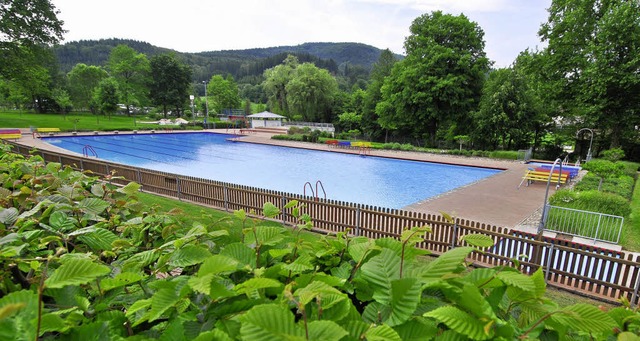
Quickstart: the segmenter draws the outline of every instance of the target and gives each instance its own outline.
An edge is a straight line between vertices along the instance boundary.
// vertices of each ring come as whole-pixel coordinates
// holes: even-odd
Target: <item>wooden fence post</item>
[[[181,185],[180,178],[178,177],[176,177],[176,182],[177,196],[178,200],[181,200]]]
[[[639,302],[638,301],[638,292],[640,289],[640,267],[636,265],[636,269],[637,271],[635,287],[633,292],[632,297],[630,302],[632,306],[635,305],[636,307],[640,306]]]
[[[550,244],[547,257],[547,262],[545,274],[545,282],[549,280],[550,269],[552,261],[552,255],[554,251],[555,245],[556,244]],[[539,265],[542,266],[542,264]]]
[[[356,209],[356,219],[355,232],[356,236],[360,236],[360,228],[361,214],[361,210],[359,206]]]
[[[224,207],[226,212],[228,212],[228,192],[226,184],[224,186],[223,184],[223,189]]]
[[[286,199],[284,195],[282,196],[281,197],[281,206],[283,207],[282,212],[282,222],[283,226],[286,225],[286,214],[287,216],[286,209],[284,208],[286,205]]]

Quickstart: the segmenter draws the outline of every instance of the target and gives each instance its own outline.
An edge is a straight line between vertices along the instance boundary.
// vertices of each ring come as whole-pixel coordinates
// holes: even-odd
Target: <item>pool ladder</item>
[[[83,155],[84,157],[88,157],[92,156],[97,158],[98,157],[97,153],[92,146],[88,145],[85,145],[83,148]]]
[[[320,189],[321,189],[324,195],[324,199],[326,200],[326,192],[321,181],[317,180],[315,184],[315,192],[310,182],[305,182],[303,190],[303,194],[306,198],[306,192],[307,184],[309,188],[312,196],[313,196],[316,201],[318,200],[319,190]]]

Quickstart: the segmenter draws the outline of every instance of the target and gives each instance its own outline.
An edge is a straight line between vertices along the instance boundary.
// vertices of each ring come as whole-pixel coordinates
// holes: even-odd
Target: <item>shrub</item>
[[[513,160],[517,160],[518,158],[518,152],[516,151],[493,151],[488,153],[490,158],[502,159]]]
[[[614,162],[618,161],[624,158],[625,154],[623,150],[619,148],[615,148],[607,150],[601,152],[600,157],[606,160]]]
[[[606,160],[599,160],[593,160],[586,163],[582,166],[582,168],[599,176],[603,178],[607,178],[618,177],[624,173],[625,166],[621,163],[616,163]]]
[[[580,192],[564,189],[557,192],[548,199],[551,205],[575,209],[627,217],[631,212],[631,207],[629,201],[619,195],[611,193],[606,193],[595,190],[584,191]]]
[[[601,191],[609,193],[617,194],[629,200],[631,199],[635,179],[627,175],[623,175],[617,178],[608,178],[603,180]],[[600,177],[592,173],[587,173],[582,179],[574,188],[579,191],[597,190],[600,182]]]

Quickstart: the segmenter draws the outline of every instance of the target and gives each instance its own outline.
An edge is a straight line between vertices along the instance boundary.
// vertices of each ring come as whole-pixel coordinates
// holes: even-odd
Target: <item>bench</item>
[[[550,174],[549,171],[541,171],[528,169],[523,178],[523,182],[526,181],[528,186],[535,181],[548,182]],[[565,184],[568,179],[568,175],[563,171],[561,175],[557,172],[552,172],[550,180],[552,183],[556,183]]]
[[[3,139],[18,139],[22,137],[22,132],[18,129],[0,129],[0,138]]]
[[[60,129],[58,128],[36,128],[36,132],[41,133],[55,133],[60,132]]]

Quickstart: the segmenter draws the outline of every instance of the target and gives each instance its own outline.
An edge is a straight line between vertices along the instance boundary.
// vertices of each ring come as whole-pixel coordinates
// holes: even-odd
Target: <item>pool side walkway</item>
[[[428,198],[403,208],[404,210],[435,214],[445,213],[463,219],[503,227],[535,233],[546,191],[546,184],[541,182],[534,183],[529,186],[523,185],[518,188],[527,169],[527,165],[519,161],[500,160],[487,158],[455,156],[443,154],[372,149],[367,155],[412,160],[504,169],[504,171],[468,185],[432,198]],[[274,132],[254,132],[236,138],[236,141],[241,142],[274,145],[344,153],[359,154],[357,149],[338,148],[316,143],[276,140],[270,139]],[[30,133],[24,133],[19,143],[42,149],[68,153],[70,152],[32,137]],[[210,130],[210,132],[233,134],[240,134],[239,130],[226,129]],[[555,186],[549,186],[549,196],[555,192]],[[616,245],[599,245],[608,248],[620,248]],[[585,244],[594,244],[586,240]],[[544,232],[551,236],[555,234]],[[156,131],[158,135],[163,131]],[[185,131],[174,131],[177,133]]]

